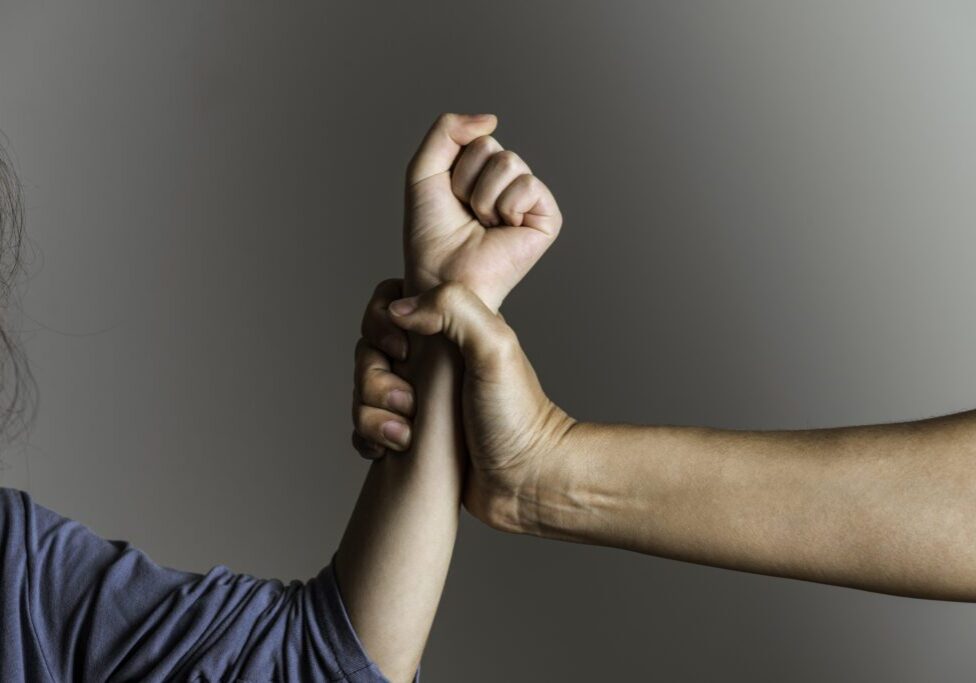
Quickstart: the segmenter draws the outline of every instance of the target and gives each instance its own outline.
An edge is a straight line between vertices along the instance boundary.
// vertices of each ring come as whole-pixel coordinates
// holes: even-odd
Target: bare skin
[[[510,532],[620,548],[721,567],[913,597],[965,601],[976,601],[976,411],[907,423],[796,431],[743,431],[707,428],[586,423],[573,419],[549,401],[509,325],[466,287],[451,283],[419,296],[390,303],[386,322],[379,311],[386,299],[376,300],[374,326],[389,335],[394,326],[419,334],[444,336],[460,347],[465,367],[462,400],[463,421],[470,462],[463,501],[471,513],[493,527]],[[361,387],[362,400],[380,399],[379,375],[367,377]],[[375,433],[361,429],[362,444],[375,439]]]
[[[343,598],[355,629],[370,657],[391,681],[412,681],[420,661],[446,578],[457,531],[463,473],[463,439],[457,410],[460,357],[444,339],[382,335],[368,313],[362,326],[364,336],[381,335],[376,344],[398,359],[409,359],[399,370],[417,389],[390,373],[387,359],[362,341],[357,347],[357,387],[381,382],[384,399],[369,404],[356,401],[353,420],[359,429],[374,434],[378,447],[364,450],[373,457],[411,447],[408,454],[394,453],[373,463],[337,553],[336,570]],[[553,196],[518,157],[490,137],[497,123],[495,116],[446,114],[435,122],[409,165],[406,178],[404,234],[405,291],[420,292],[449,279],[463,281],[495,310],[558,235],[562,220]],[[401,296],[400,282],[386,282],[376,289],[377,298]],[[413,416],[411,425],[403,416]]]

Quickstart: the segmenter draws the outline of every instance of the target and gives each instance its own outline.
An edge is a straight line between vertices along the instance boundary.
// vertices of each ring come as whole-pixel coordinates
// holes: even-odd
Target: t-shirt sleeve
[[[6,547],[15,536],[9,532],[12,520],[22,528],[23,549],[19,572],[9,546],[4,548],[3,591],[18,590],[49,673],[56,680],[148,681],[183,680],[199,683],[232,681],[236,683],[347,681],[354,683],[386,681],[357,638],[344,607],[331,563],[308,581],[264,579],[233,572],[219,564],[202,574],[161,566],[127,542],[101,538],[84,525],[65,518],[36,503],[25,492],[13,491],[3,507]]]

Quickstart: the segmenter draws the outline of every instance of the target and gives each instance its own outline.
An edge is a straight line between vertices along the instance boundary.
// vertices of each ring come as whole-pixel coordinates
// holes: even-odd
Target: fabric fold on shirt
[[[262,579],[216,565],[203,574],[162,566],[126,541],[103,539],[85,526],[34,502],[26,492],[0,487],[0,680],[7,681],[191,681],[195,683],[316,683],[320,682],[389,683],[366,653],[348,617],[331,562],[306,582]]]

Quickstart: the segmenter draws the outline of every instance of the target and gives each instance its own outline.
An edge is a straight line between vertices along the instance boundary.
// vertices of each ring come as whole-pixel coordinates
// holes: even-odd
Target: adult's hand
[[[412,401],[405,399],[412,388],[393,373],[387,355],[404,345],[403,329],[427,336],[440,333],[458,346],[464,359],[462,406],[465,437],[470,457],[463,501],[469,512],[490,525],[508,531],[523,531],[527,520],[537,517],[524,507],[535,501],[534,488],[564,435],[575,422],[546,396],[512,329],[463,284],[447,283],[416,297],[390,301],[399,288],[389,280],[375,290],[363,320],[364,337],[358,347],[354,409],[357,431],[353,438],[357,448],[365,457],[374,458],[388,450],[402,450],[407,445],[390,436],[408,432]]]
[[[407,169],[404,248],[407,293],[417,293],[450,280],[467,285],[492,311],[497,311],[505,297],[533,266],[559,234],[563,219],[552,193],[517,154],[503,148],[492,135],[498,121],[492,114],[470,115],[448,113],[440,116],[429,130]]]

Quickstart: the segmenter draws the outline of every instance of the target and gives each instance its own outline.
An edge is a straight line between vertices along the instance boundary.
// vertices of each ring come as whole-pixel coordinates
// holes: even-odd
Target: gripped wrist
[[[438,278],[429,272],[417,267],[411,267],[409,263],[405,271],[403,290],[404,296],[412,296],[420,294],[442,284],[442,280]]]
[[[453,278],[444,278],[428,270],[407,264],[404,281],[404,296],[414,296],[434,288],[452,279]],[[492,312],[497,314],[507,293],[481,284],[470,282],[463,278],[459,278],[455,280],[463,284],[475,294]]]

